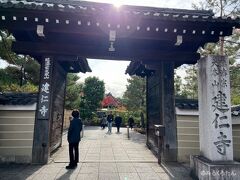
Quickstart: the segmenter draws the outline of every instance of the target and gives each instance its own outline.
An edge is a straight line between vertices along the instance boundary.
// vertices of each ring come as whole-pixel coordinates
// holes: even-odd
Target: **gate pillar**
[[[161,98],[162,96],[162,117],[163,125],[165,128],[165,133],[163,145],[163,158],[162,156],[163,161],[177,161],[177,127],[175,111],[175,104],[174,83],[174,63],[172,62],[164,62],[162,68],[163,75],[162,77],[163,85]]]
[[[174,62],[163,62],[157,65],[149,67],[148,68],[155,70],[155,73],[147,78],[147,144],[150,149],[156,154],[158,152],[157,147],[159,137],[156,137],[154,131],[154,125],[163,125],[165,128],[165,134],[163,138],[163,149],[161,157],[162,161],[177,161],[177,137],[175,109],[174,84]]]
[[[42,57],[41,64],[40,77],[39,92],[37,106],[35,121],[34,130],[33,142],[32,155],[32,163],[37,164],[47,164],[50,153],[50,127],[52,115],[51,116],[52,106],[52,88],[53,90],[52,83],[53,70],[54,64],[53,57],[49,56]]]
[[[64,115],[64,101],[66,85],[66,77],[67,73],[61,65],[59,61],[57,61],[56,57],[48,56],[42,57],[41,66],[40,79],[38,100],[36,114],[34,129],[33,145],[32,152],[32,163],[37,164],[45,164],[48,162],[51,152],[60,146],[61,146],[62,138],[63,125]]]

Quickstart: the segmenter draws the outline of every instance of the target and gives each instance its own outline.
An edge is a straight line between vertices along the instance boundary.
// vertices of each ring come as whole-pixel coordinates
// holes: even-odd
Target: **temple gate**
[[[165,125],[165,135],[163,139],[163,151],[162,158],[166,161],[176,161],[177,153],[177,148],[176,122],[174,106],[174,68],[184,64],[194,64],[200,59],[200,55],[197,51],[199,47],[209,42],[219,42],[219,37],[230,36],[234,27],[240,28],[239,18],[234,20],[230,18],[215,18],[212,11],[206,11],[127,6],[117,8],[109,4],[61,0],[30,0],[10,1],[0,0],[0,29],[6,29],[13,34],[16,40],[12,48],[15,53],[27,54],[38,60],[41,65],[41,80],[34,134],[33,157],[33,163],[47,163],[51,150],[60,145],[61,140],[64,98],[67,72],[83,72],[90,71],[86,58],[125,60],[132,60],[126,72],[131,75],[137,75],[147,77],[147,144],[153,152],[157,153],[157,138],[154,132],[154,124]]]

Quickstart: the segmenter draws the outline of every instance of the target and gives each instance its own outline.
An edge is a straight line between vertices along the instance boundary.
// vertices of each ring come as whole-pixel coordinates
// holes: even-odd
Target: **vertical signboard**
[[[53,64],[52,63],[52,59],[49,57],[45,57],[43,60],[42,68],[41,71],[42,71],[41,76],[41,81],[39,94],[37,118],[39,120],[47,120],[49,119],[50,111],[50,107],[51,89],[52,69]]]

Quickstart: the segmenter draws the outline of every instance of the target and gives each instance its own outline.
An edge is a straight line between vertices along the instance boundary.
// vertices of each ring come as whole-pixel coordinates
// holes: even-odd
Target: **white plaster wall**
[[[31,163],[32,155],[33,134],[34,130],[35,114],[36,105],[31,106],[27,106],[25,109],[24,106],[1,106],[0,109],[0,163],[8,163],[12,162],[17,163]]]

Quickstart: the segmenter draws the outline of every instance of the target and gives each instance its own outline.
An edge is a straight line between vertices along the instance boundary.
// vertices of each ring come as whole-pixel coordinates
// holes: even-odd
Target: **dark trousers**
[[[117,132],[121,131],[120,130],[120,126],[117,126]]]
[[[70,161],[70,165],[76,165],[79,161],[79,148],[78,150],[79,143],[69,143],[69,153]]]

